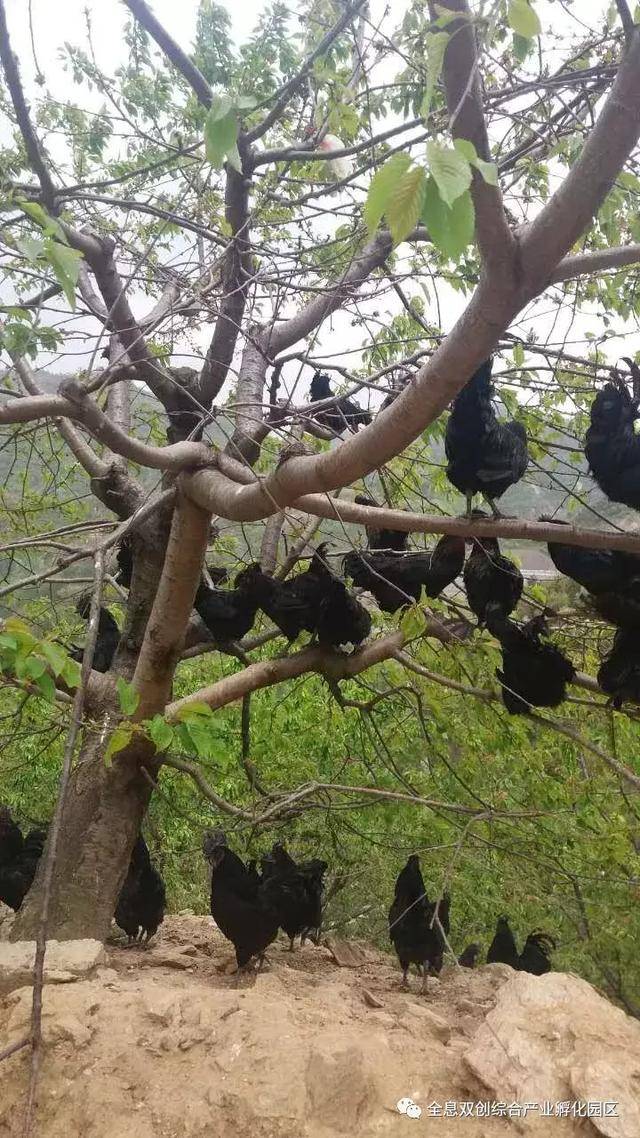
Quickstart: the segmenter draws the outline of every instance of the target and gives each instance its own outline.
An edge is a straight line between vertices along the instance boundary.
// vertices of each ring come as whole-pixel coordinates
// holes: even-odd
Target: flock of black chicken
[[[223,831],[206,831],[202,850],[211,870],[210,911],[219,930],[234,946],[239,973],[264,962],[266,950],[281,930],[288,936],[292,952],[297,938],[319,944],[323,920],[323,893],[327,862],[317,857],[296,863],[281,842],[275,842],[270,852],[261,857],[259,871],[255,860],[247,864],[229,847]],[[407,986],[408,969],[414,963],[422,973],[424,991],[428,975],[440,974],[450,931],[450,896],[446,891],[436,903],[428,899],[417,855],[412,855],[398,876],[388,919],[390,936],[403,971],[403,987]],[[127,874],[113,914],[116,923],[127,935],[129,945],[148,943],[163,922],[166,908],[166,891],[162,877],[153,864],[145,841],[140,833],[134,845]],[[6,806],[0,806],[0,901],[18,912],[34,879],[47,836],[46,829],[31,829],[25,837]],[[487,963],[501,962],[540,975],[550,970],[550,952],[556,945],[548,933],[532,932],[519,955],[506,917],[500,917],[494,938],[487,953]],[[481,948],[472,942],[457,959],[460,966],[474,968]]]
[[[522,595],[523,577],[515,563],[501,553],[498,539],[443,536],[430,552],[410,552],[407,532],[366,526],[367,550],[347,552],[342,561],[343,575],[359,589],[369,592],[382,612],[393,613],[425,596],[435,599],[462,574],[467,601],[479,624],[494,635],[502,648],[502,666],[497,672],[505,708],[512,714],[525,714],[533,707],[557,707],[566,697],[566,686],[576,676],[572,663],[550,639],[544,613],[520,624],[510,618]],[[328,565],[327,542],[316,548],[306,570],[283,581],[265,572],[257,562],[238,571],[232,588],[222,588],[228,571],[209,565],[196,590],[195,609],[214,641],[224,648],[244,638],[262,610],[291,643],[305,631],[327,648],[359,647],[371,632],[371,612]],[[478,518],[486,515],[472,508],[474,496],[481,493],[497,516],[496,500],[524,476],[528,463],[526,435],[521,423],[499,420],[493,407],[492,360],[484,361],[454,401],[446,427],[445,444],[448,480],[466,497],[468,516]],[[623,552],[579,547],[552,540],[547,548],[559,571],[585,587],[598,614],[617,627],[614,642],[598,673],[598,681],[618,709],[624,701],[640,701],[640,557]],[[584,449],[595,481],[611,499],[640,509],[640,437],[635,432],[639,401],[632,397],[616,371],[594,401]],[[367,424],[372,416],[346,397],[333,395],[327,374],[315,373],[310,390],[313,402],[334,400],[313,417],[337,435]],[[102,608],[93,668],[108,671],[119,642],[119,629],[110,611]],[[132,555],[125,541],[119,551],[117,580],[123,587],[131,585]],[[376,506],[370,496],[358,495],[355,502]],[[88,604],[84,599],[77,609],[87,619]],[[640,377],[640,368],[630,364],[635,383]],[[568,523],[544,517],[539,520],[563,526]],[[79,660],[82,651],[74,645],[70,653]]]

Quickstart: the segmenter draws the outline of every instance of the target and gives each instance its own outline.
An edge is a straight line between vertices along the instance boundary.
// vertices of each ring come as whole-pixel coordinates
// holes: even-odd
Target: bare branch
[[[221,798],[213,789],[205,778],[196,761],[191,760],[171,754],[163,756],[162,763],[163,765],[187,774],[191,777],[204,797],[210,801],[223,813],[252,822],[253,818],[251,813]]]
[[[25,99],[19,72],[17,59],[12,51],[6,19],[4,0],[0,0],[0,55],[9,91],[30,164],[40,183],[45,204],[53,213],[55,206],[55,189],[44,160],[39,142],[32,125],[28,106]]]
[[[212,94],[211,89],[207,81],[192,61],[167,32],[156,17],[145,0],[123,0],[139,22],[158,44],[176,69],[182,74],[197,96],[199,101],[206,107],[210,107]]]
[[[634,22],[627,0],[615,0],[616,5],[626,39],[629,40],[633,35],[635,28]]]
[[[246,138],[249,143],[253,142],[261,137],[277,122],[290,99],[299,89],[311,71],[316,60],[322,56],[363,7],[367,0],[355,0],[355,2],[345,5],[345,9],[340,18],[319,42],[313,52],[309,54],[298,71],[283,87],[277,94],[275,103],[262,122],[248,132]]]
[[[476,35],[467,0],[446,0],[438,7],[461,13],[465,18],[451,22],[447,29],[450,36],[445,52],[443,70],[448,107],[451,118],[450,125],[453,137],[470,141],[483,161],[491,161],[491,156],[483,109],[476,46]],[[491,270],[514,273],[517,244],[507,222],[499,187],[490,185],[478,170],[474,170],[472,188],[476,219],[476,236],[483,260]],[[430,1],[431,18],[437,18],[436,5]]]
[[[570,255],[562,259],[549,278],[549,284],[557,283],[566,280],[607,270],[620,268],[640,262],[640,243],[630,245]]]

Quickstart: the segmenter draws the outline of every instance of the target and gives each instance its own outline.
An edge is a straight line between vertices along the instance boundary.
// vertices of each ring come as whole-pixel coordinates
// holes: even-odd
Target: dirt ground
[[[473,970],[446,967],[422,997],[416,976],[409,992],[400,991],[396,960],[367,946],[351,945],[350,968],[336,963],[349,948],[306,945],[290,954],[284,939],[269,950],[269,971],[239,980],[227,973],[234,953],[208,917],[168,916],[155,945],[146,950],[107,946],[107,961],[89,979],[46,985],[43,1023],[45,1046],[35,1135],[45,1138],[229,1138],[324,1138],[329,1135],[420,1135],[424,1138],[497,1138],[519,1134],[640,1138],[640,1026],[578,978],[558,972],[538,979],[496,964]],[[19,1136],[30,1059],[24,1050],[0,1064],[0,1136]],[[31,988],[20,988],[0,1002],[0,1050],[24,1035],[30,1012]],[[592,1118],[543,1116],[559,1101],[616,1102],[616,1115]],[[407,1114],[399,1113],[396,1103],[406,1097],[417,1105]],[[537,1105],[518,1118],[513,1103]]]

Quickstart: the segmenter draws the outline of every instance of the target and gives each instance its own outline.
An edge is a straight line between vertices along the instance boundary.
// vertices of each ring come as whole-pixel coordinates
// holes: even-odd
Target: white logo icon
[[[399,1113],[403,1114],[411,1118],[420,1119],[422,1112],[421,1107],[415,1103],[410,1097],[405,1097],[397,1101],[396,1107]]]

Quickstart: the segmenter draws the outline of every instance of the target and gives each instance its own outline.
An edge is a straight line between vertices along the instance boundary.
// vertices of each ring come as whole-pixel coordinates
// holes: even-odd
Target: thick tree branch
[[[4,0],[0,0],[0,55],[7,84],[25,146],[29,162],[40,183],[44,202],[49,210],[53,211],[55,207],[55,189],[44,160],[38,140],[32,125],[28,106],[25,99],[19,72],[17,58],[12,52],[7,25]]]
[[[549,284],[557,283],[580,276],[592,274],[610,269],[620,268],[640,262],[640,243],[630,245],[569,255],[562,259],[549,278]]]
[[[185,633],[192,610],[210,532],[211,516],[182,495],[177,500],[162,574],[144,636],[132,683],[141,697],[135,719],[141,720],[162,711],[170,695],[175,668],[184,644]]]
[[[476,45],[476,29],[471,20],[467,0],[446,0],[436,7],[461,13],[464,18],[453,22],[447,27],[450,37],[444,56],[443,71],[452,134],[454,138],[468,140],[474,145],[479,157],[488,162],[491,156],[483,109]],[[482,259],[491,270],[515,273],[517,243],[508,225],[504,210],[500,188],[489,184],[476,169],[473,175],[472,192],[476,218],[476,235]],[[429,3],[432,20],[439,14],[434,3]]]
[[[208,108],[211,103],[211,89],[207,81],[189,57],[171,37],[158,20],[145,0],[124,0],[124,2],[136,18],[161,48],[175,68],[181,73],[193,90],[202,104]]]

